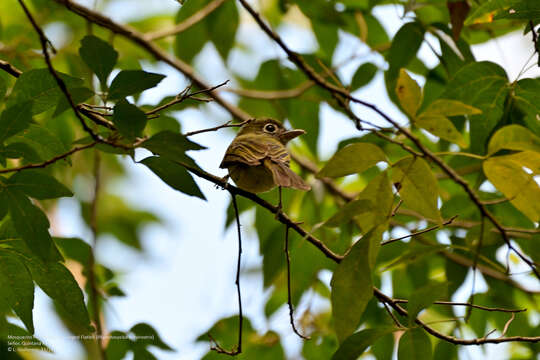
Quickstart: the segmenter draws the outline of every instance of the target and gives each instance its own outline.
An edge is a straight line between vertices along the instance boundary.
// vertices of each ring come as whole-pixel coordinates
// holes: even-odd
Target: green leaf
[[[145,113],[136,106],[129,103],[127,100],[123,99],[116,103],[114,110],[112,119],[118,130],[122,135],[131,140],[132,140],[141,135],[147,123],[147,118]]]
[[[22,131],[27,128],[30,124],[32,120],[31,108],[30,103],[22,103],[10,107],[4,110],[0,116],[0,145],[5,140],[14,135]]]
[[[480,114],[483,112],[481,110],[469,105],[463,103],[459,101],[446,99],[438,99],[433,102],[423,111],[421,115],[437,115],[448,116],[473,115]]]
[[[432,219],[441,220],[439,211],[437,206],[438,192],[438,187],[437,182],[428,164],[423,159],[416,157],[408,157],[399,161],[393,165],[393,182],[401,185],[399,192],[401,198],[406,206],[413,210],[415,210],[426,217]]]
[[[489,22],[493,22],[493,16],[500,10],[501,10],[509,4],[507,0],[492,0],[483,3],[479,6],[474,9],[469,15],[465,21],[465,26],[481,23]]]
[[[116,64],[118,57],[118,53],[108,42],[104,41],[97,37],[92,35],[86,35],[81,41],[81,46],[79,49],[79,54],[81,58],[97,76],[101,83],[103,88],[105,88],[108,77]]]
[[[69,90],[74,104],[78,104],[83,102],[88,99],[94,95],[93,91],[85,87],[77,87]],[[54,112],[53,117],[56,117],[60,115],[65,111],[71,108],[71,106],[65,96],[59,97],[59,99]]]
[[[161,349],[166,350],[173,351],[173,349],[162,340],[156,330],[151,326],[145,323],[138,323],[131,328],[130,331],[132,333],[136,336],[135,344],[141,344],[146,346],[150,345],[155,346]]]
[[[147,89],[155,87],[165,76],[160,74],[152,73],[139,70],[123,70],[115,76],[111,84],[109,91],[109,99],[115,100],[139,93]]]
[[[74,195],[69,189],[59,182],[53,177],[47,174],[44,171],[28,169],[19,172],[9,178],[7,182],[9,187],[19,190],[25,194],[36,199],[51,199],[61,197],[70,197]]]
[[[176,56],[190,64],[197,53],[198,54],[209,39],[208,31],[206,21],[208,21],[208,17],[190,27],[186,30],[176,35],[174,44]],[[199,11],[211,1],[207,0],[200,0],[198,1],[188,1],[183,4],[176,17],[176,23],[180,23]]]
[[[446,341],[439,341],[435,348],[433,358],[439,360],[451,360],[458,359],[458,348],[456,345]]]
[[[8,304],[12,307],[15,312],[21,319],[30,333],[34,334],[34,329],[32,311],[34,303],[34,285],[30,274],[28,270],[21,261],[14,256],[10,256],[9,253],[0,251],[0,297]]]
[[[174,189],[182,192],[188,195],[195,196],[205,200],[206,199],[195,182],[192,177],[184,167],[168,159],[154,156],[152,156],[139,161],[145,165],[157,175],[166,183]]]
[[[518,19],[529,20],[534,21],[540,19],[540,3],[535,0],[521,0],[517,1],[515,0],[508,5],[510,5],[508,10],[500,13],[494,19]]]
[[[78,332],[85,333],[92,331],[92,327],[90,323],[88,312],[85,305],[83,294],[70,271],[62,264],[58,262],[50,262],[30,261],[26,264],[30,269],[33,278],[39,286],[60,308],[60,314],[66,316],[76,328]]]
[[[89,244],[82,240],[78,238],[61,238],[55,237],[54,240],[61,252],[64,257],[74,260],[78,262],[85,267],[89,264],[89,258],[92,250]]]
[[[192,150],[201,150],[207,148],[191,141],[188,138],[181,134],[168,131],[163,131],[156,134],[144,142],[143,142],[141,146],[151,151],[152,153],[176,162],[184,162],[194,167],[198,167],[194,161],[184,153],[187,151]]]
[[[484,154],[488,137],[503,117],[504,113],[505,102],[510,91],[508,84],[508,79],[505,71],[499,66],[493,63],[484,61],[485,62],[476,62],[463,66],[448,83],[446,91],[442,96],[443,98],[458,100],[471,105],[481,110],[482,114],[470,116],[470,138],[475,140],[471,142],[471,150],[476,153]]]
[[[356,71],[352,78],[350,86],[351,92],[356,90],[366,85],[371,82],[374,77],[379,69],[375,64],[369,62],[361,65]]]
[[[534,179],[533,175],[525,172],[522,165],[504,156],[499,157],[493,157],[483,162],[483,169],[485,174],[490,182],[509,199],[512,204],[532,221],[537,223],[540,219],[540,188],[538,184]]]
[[[466,148],[467,144],[463,138],[462,134],[456,129],[454,125],[446,116],[425,114],[424,113],[419,116],[414,121],[416,125],[445,140],[449,141],[458,145],[462,148]]]
[[[26,130],[10,138],[9,141],[10,146],[15,146],[20,150],[25,150],[25,154],[31,155],[38,158],[32,160],[25,158],[27,160],[34,162],[48,160],[67,151],[66,147],[59,138],[55,134],[45,127],[37,124],[31,124]],[[69,162],[69,160],[63,160],[56,163],[62,163]]]
[[[432,349],[430,340],[428,336],[422,328],[412,328],[405,332],[400,338],[398,348],[398,360],[416,360],[420,359],[424,360],[428,360],[432,359]]]
[[[227,1],[216,10],[210,13],[205,21],[208,27],[208,34],[222,58],[226,62],[229,53],[234,44],[236,34],[239,24],[239,15],[236,3],[235,1]]]
[[[315,37],[316,37],[319,47],[319,51],[321,54],[323,59],[331,59],[336,47],[339,40],[338,32],[338,28],[332,24],[328,24],[311,18],[311,23]]]
[[[365,352],[368,347],[373,345],[376,341],[385,335],[386,335],[397,330],[393,328],[376,328],[372,329],[365,329],[353,334],[347,338],[333,355],[331,359],[334,360],[345,360],[356,359]]]
[[[47,110],[55,106],[58,102],[61,96],[65,96],[59,88],[55,79],[50,73],[48,68],[43,69],[35,69],[24,72],[17,80],[11,94],[8,99],[7,106],[10,107],[14,105],[32,102],[32,114],[38,114]],[[83,82],[81,79],[75,78],[57,71],[57,74],[65,83],[68,89],[81,86]]]
[[[488,154],[491,155],[503,149],[514,150],[532,150],[540,153],[540,138],[534,134],[528,129],[519,125],[509,125],[497,130],[490,140],[488,147]]]
[[[123,332],[119,331],[112,331],[110,334],[111,338],[107,345],[106,352],[107,359],[112,360],[120,359],[124,359],[126,355],[131,348],[132,344],[132,340],[130,340],[127,334]]]
[[[338,338],[341,343],[357,329],[360,319],[369,301],[373,296],[371,273],[371,267],[374,262],[374,258],[376,254],[374,250],[378,249],[382,234],[379,228],[376,228],[366,234],[359,240],[355,243],[342,261],[335,269],[331,282],[332,289],[331,296],[332,310],[334,325]]]
[[[397,32],[392,41],[388,56],[388,60],[390,68],[389,72],[395,72],[397,77],[398,69],[406,67],[411,60],[415,57],[415,55],[423,41],[424,35],[424,30],[421,24],[415,22],[407,22]]]
[[[392,192],[392,186],[390,182],[386,171],[373,178],[357,197],[357,201],[368,200],[375,206],[370,212],[362,214],[362,216],[358,216],[354,219],[357,225],[360,226],[361,230],[365,233],[375,226],[376,226],[384,222],[390,217],[392,210],[394,196]]]
[[[365,214],[366,212],[373,211],[375,207],[373,203],[369,200],[363,199],[352,201],[346,204],[336,213],[330,218],[324,222],[324,225],[330,227],[338,227],[345,223],[349,222],[353,218]]]
[[[382,161],[387,161],[385,153],[376,145],[369,143],[354,143],[346,146],[341,149],[336,153],[332,157],[324,167],[319,172],[316,176],[319,178],[326,177],[339,177],[351,174],[362,172]]]
[[[537,116],[540,112],[540,79],[522,79],[515,84],[514,93],[514,100],[516,105],[525,115],[524,121],[528,128],[532,130],[535,134],[540,135],[540,125]],[[538,46],[540,42],[536,42]]]
[[[417,112],[420,107],[422,100],[422,91],[420,87],[415,80],[411,78],[407,72],[402,68],[399,73],[399,77],[398,77],[395,90],[401,105],[405,111],[411,118],[415,118]]]
[[[421,310],[428,307],[435,301],[441,298],[446,296],[447,289],[448,285],[445,283],[438,283],[434,282],[424,286],[414,291],[409,299],[408,308],[409,325],[414,325],[414,321]]]
[[[467,147],[462,135],[457,130],[452,122],[446,117],[451,116],[471,115],[480,114],[482,111],[476,108],[456,100],[438,99],[433,102],[416,118],[415,123],[426,130],[441,138],[457,144],[463,148]]]
[[[39,208],[32,204],[30,200],[20,191],[13,189],[3,191],[8,202],[9,210],[14,227],[18,234],[25,242],[31,251],[42,259],[47,260],[60,260],[62,259],[51,238],[48,231],[49,226],[49,222],[46,216]]]

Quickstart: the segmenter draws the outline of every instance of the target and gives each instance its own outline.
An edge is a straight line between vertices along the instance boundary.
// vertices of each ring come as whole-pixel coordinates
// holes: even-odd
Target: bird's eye
[[[264,127],[264,129],[265,131],[270,133],[274,133],[277,129],[275,125],[270,123],[271,124],[266,124]]]

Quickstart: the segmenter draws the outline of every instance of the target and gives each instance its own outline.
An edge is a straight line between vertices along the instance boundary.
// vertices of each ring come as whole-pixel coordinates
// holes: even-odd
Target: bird
[[[281,194],[281,186],[306,191],[312,188],[298,175],[290,169],[290,154],[285,145],[291,140],[306,133],[301,129],[287,130],[279,121],[269,118],[260,118],[249,121],[243,125],[227,149],[219,168],[228,168],[229,175],[239,188],[254,193],[261,193],[269,191],[278,186]]]

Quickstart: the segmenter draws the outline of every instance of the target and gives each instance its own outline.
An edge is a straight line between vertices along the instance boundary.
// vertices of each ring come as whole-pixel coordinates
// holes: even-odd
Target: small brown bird
[[[301,177],[292,171],[289,166],[290,160],[290,155],[285,146],[290,140],[305,133],[305,131],[300,129],[286,130],[281,123],[273,119],[266,118],[253,120],[241,127],[237,135],[228,148],[219,168],[227,168],[230,176],[238,187],[251,192],[258,193],[269,191],[277,186],[294,188],[307,191],[312,188],[304,182]]]

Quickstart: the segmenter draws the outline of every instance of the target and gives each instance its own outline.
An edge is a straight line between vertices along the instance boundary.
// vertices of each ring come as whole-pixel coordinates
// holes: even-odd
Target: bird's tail
[[[295,188],[301,190],[307,191],[311,189],[310,185],[306,184],[303,179],[289,168],[286,164],[273,161],[269,159],[265,159],[264,162],[265,167],[271,171],[274,181],[278,186]]]

